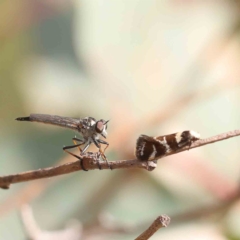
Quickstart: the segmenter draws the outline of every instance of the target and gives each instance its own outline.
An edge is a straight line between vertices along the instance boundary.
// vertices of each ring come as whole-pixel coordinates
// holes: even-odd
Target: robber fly
[[[106,138],[107,134],[107,125],[108,121],[102,120],[104,119],[97,120],[91,117],[79,118],[61,117],[61,116],[42,114],[30,114],[30,117],[20,117],[15,120],[22,121],[39,122],[41,123],[55,125],[62,127],[67,128],[74,130],[78,132],[82,135],[83,139],[80,139],[76,137],[72,138],[74,145],[68,146],[63,147],[63,150],[73,156],[79,159],[83,170],[87,170],[82,166],[82,158],[68,151],[68,149],[78,147],[80,151],[80,155],[83,155],[91,144],[94,143],[97,148],[99,149],[100,155],[107,163],[107,159],[104,153],[109,145],[109,143],[99,138],[102,137]],[[101,148],[101,144],[107,145],[103,151]],[[83,145],[83,149],[79,146]],[[101,170],[100,166],[99,167]]]

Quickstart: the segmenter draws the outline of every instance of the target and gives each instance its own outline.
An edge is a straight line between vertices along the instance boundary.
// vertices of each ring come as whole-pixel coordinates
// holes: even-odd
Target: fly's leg
[[[63,147],[63,150],[73,156],[79,159],[80,157],[74,154],[73,153],[68,151],[67,149],[70,149],[78,147],[83,144],[76,144],[78,145],[74,144],[74,145],[66,146]]]
[[[93,138],[92,139],[93,141],[96,146],[99,150],[101,156],[105,161],[106,158],[104,154],[101,149],[101,147],[98,141],[100,141]],[[102,168],[99,161],[98,160],[98,164],[99,170],[102,170]]]
[[[86,145],[81,152],[81,155],[86,152],[86,151],[91,144],[93,142],[89,141]]]
[[[84,171],[88,171],[83,165],[83,163],[82,158],[71,152],[66,149],[68,149],[77,148],[75,147],[79,147],[83,144],[81,142],[80,144],[76,144],[69,146],[67,146],[63,147],[63,150],[69,154],[77,158],[78,159],[79,159],[81,167]]]
[[[104,153],[108,147],[109,145],[109,143],[103,140],[99,139],[98,138],[97,142],[102,144],[106,145],[106,146],[102,152],[101,146],[100,148],[99,146],[99,150],[101,154],[101,155],[108,165],[108,167],[112,170],[111,164],[110,166],[109,164],[106,157]]]
[[[85,144],[85,141],[81,139],[80,139],[75,136],[76,137],[72,138],[73,143],[78,146],[77,146],[80,152],[81,155],[82,152],[82,148],[81,150],[80,146]],[[79,142],[79,144],[82,144],[80,145],[79,146],[78,144],[77,142]]]
[[[101,154],[105,161],[107,161],[107,159],[104,153],[108,147],[109,145],[109,143],[103,140],[99,139],[96,141],[99,143],[105,144],[106,146],[104,150],[102,151],[101,147],[99,147],[99,152],[100,150]]]

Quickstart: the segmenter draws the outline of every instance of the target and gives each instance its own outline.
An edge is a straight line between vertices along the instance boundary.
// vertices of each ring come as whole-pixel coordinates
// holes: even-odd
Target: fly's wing
[[[55,115],[39,114],[30,114],[30,116],[28,117],[20,117],[15,120],[21,121],[25,121],[38,122],[46,124],[54,125],[67,128],[78,131],[82,126],[82,119],[77,118],[63,117]]]

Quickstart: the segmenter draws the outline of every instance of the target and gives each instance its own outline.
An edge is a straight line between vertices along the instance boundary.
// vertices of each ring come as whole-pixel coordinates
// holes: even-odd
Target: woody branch
[[[166,215],[162,215],[158,217],[157,216],[157,220],[156,218],[153,223],[149,226],[149,228],[145,230],[142,234],[138,236],[135,240],[146,240],[148,239],[156,232],[161,228],[163,227],[167,227],[168,226],[170,222],[170,218]]]
[[[30,171],[9,175],[4,176],[0,176],[0,188],[4,189],[8,189],[11,184],[28,181],[44,178],[47,178],[60,175],[66,174],[77,171],[83,170],[79,162],[80,161],[76,161],[68,163],[57,166]],[[153,170],[156,166],[151,161],[145,162],[147,161],[141,161],[137,159],[133,159],[129,160],[122,160],[103,162],[101,164],[101,169],[109,169],[109,164],[112,169],[133,168],[141,168],[145,169],[149,171]],[[240,130],[230,131],[231,132],[224,133],[208,138],[199,140],[195,142],[191,145],[190,149],[204,146],[205,145],[225,140],[229,138],[235,137],[240,135]],[[99,169],[99,163],[96,159],[88,157],[82,158],[84,167],[89,170]],[[190,150],[188,146],[185,147],[177,151],[166,154],[164,157],[171,155],[188,150]]]

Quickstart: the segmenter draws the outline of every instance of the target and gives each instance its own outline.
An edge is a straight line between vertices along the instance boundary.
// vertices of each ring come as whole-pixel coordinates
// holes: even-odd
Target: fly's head
[[[82,121],[82,125],[80,129],[79,130],[81,133],[83,137],[86,141],[92,139],[93,137],[96,141],[102,135],[105,139],[107,135],[107,125],[108,121],[102,120],[104,119],[97,120],[94,118],[90,117],[86,117],[81,120]]]
[[[96,120],[95,126],[95,130],[97,134],[99,134],[105,138],[106,138],[107,134],[107,122],[108,124],[109,120],[106,121],[102,119],[97,121]]]

